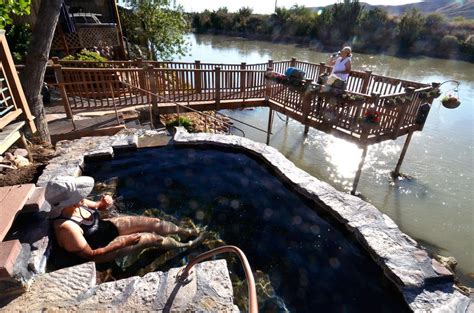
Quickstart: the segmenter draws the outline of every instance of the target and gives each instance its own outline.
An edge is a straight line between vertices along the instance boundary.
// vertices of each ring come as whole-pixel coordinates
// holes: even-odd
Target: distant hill
[[[419,10],[424,14],[435,13],[440,13],[445,15],[446,17],[451,18],[458,16],[461,16],[470,19],[474,19],[474,0],[461,1],[457,0],[432,0],[409,4],[401,5],[372,5],[362,2],[361,3],[366,9],[370,9],[378,7],[383,9],[392,15],[401,15],[405,12],[415,8]],[[309,9],[315,10],[319,10],[321,7],[313,7]]]

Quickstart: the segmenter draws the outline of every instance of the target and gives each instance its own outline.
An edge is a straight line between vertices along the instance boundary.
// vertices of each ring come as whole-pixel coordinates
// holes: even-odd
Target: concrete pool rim
[[[417,242],[402,232],[391,219],[369,203],[359,198],[339,191],[330,185],[319,180],[297,167],[276,149],[270,146],[237,136],[202,133],[190,134],[183,128],[177,128],[172,144],[179,146],[190,146],[203,145],[229,148],[255,156],[269,166],[277,176],[293,187],[294,191],[313,201],[334,217],[348,229],[382,269],[386,277],[390,279],[402,293],[409,307],[415,311],[430,311],[438,309],[465,312],[471,304],[470,299],[455,289],[453,283],[454,277],[450,272],[435,260],[431,259],[426,251],[418,246]],[[115,152],[125,149],[137,149],[139,136],[164,135],[156,131],[139,131],[129,134],[123,134],[107,137],[87,137],[72,141],[62,141],[57,144],[58,155],[52,159],[38,180],[37,186],[44,186],[48,180],[57,175],[81,175],[84,161],[100,158],[112,158]]]

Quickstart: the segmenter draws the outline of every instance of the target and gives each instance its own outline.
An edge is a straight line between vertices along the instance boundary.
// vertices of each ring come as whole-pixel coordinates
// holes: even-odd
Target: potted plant
[[[441,101],[442,105],[446,108],[451,109],[457,108],[460,104],[460,100],[455,96],[451,94],[446,95],[448,96],[443,97]]]
[[[377,126],[380,124],[381,118],[381,113],[374,108],[370,108],[366,110],[363,117],[359,119],[359,122],[364,126]]]

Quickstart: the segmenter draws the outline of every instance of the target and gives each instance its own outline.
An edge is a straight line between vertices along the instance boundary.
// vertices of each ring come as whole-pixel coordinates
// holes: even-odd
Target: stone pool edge
[[[173,145],[209,145],[230,148],[255,155],[272,168],[278,176],[293,186],[300,194],[314,201],[347,227],[381,267],[386,275],[399,289],[412,310],[419,311],[446,310],[460,312],[466,312],[471,303],[469,298],[454,289],[453,276],[447,269],[429,257],[426,251],[418,247],[417,242],[399,230],[398,226],[388,217],[372,205],[358,198],[339,191],[330,185],[317,179],[297,167],[276,149],[270,146],[237,136],[202,133],[190,134],[183,128],[177,128]],[[86,137],[72,141],[60,141],[56,146],[57,156],[51,160],[38,180],[37,185],[44,186],[53,177],[59,175],[68,175],[77,176],[81,175],[84,162],[89,159],[113,158],[116,151],[138,148],[138,136],[164,136],[166,132],[139,130],[133,133],[99,137]]]
[[[430,258],[425,250],[419,247],[417,242],[402,232],[391,218],[381,212],[373,205],[357,197],[339,191],[327,183],[321,181],[296,166],[275,148],[243,137],[215,134],[202,133],[190,134],[183,128],[178,128],[174,137],[174,145],[210,145],[219,147],[233,148],[250,153],[258,157],[273,169],[278,176],[294,187],[296,191],[313,201],[327,211],[346,227],[364,247],[383,270],[385,275],[398,287],[411,309],[415,311],[430,311],[436,309],[445,309],[458,312],[466,312],[471,303],[470,299],[454,288],[454,278],[451,272],[435,260]]]

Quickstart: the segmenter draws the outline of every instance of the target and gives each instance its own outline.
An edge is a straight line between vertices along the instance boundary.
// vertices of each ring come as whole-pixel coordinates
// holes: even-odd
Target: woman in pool
[[[179,227],[173,223],[150,217],[138,216],[123,216],[106,219],[101,219],[98,210],[105,210],[114,202],[110,196],[104,196],[97,202],[86,199],[94,187],[94,181],[92,177],[82,176],[83,177],[58,176],[49,181],[46,190],[46,200],[50,203],[52,220],[56,238],[58,245],[67,251],[73,253],[86,260],[92,260],[98,263],[109,262],[119,257],[139,252],[145,248],[154,247],[165,249],[183,248],[196,246],[204,240],[205,233],[201,233],[196,239],[183,243],[165,235],[176,234],[188,237],[198,235],[198,231]]]

